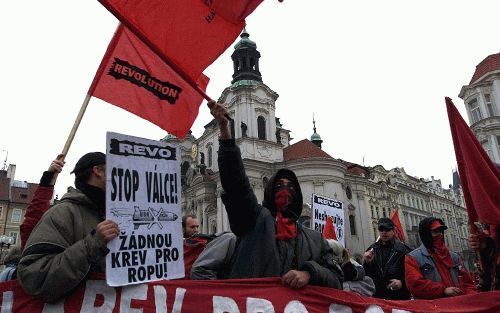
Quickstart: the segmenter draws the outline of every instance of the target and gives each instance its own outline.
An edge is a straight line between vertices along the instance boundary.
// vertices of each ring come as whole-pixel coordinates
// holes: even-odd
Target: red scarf
[[[277,191],[275,195],[275,205],[277,210],[276,223],[276,239],[281,240],[289,240],[296,237],[297,233],[297,226],[294,220],[290,218],[285,218],[282,213],[287,210],[292,196],[289,190],[284,188]]]
[[[444,239],[442,235],[434,237],[433,236],[434,255],[448,268],[452,268],[454,265],[454,263],[450,253],[444,241]]]

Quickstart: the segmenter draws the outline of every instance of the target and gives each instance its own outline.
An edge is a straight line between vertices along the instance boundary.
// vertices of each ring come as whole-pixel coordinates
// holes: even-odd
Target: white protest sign
[[[182,227],[181,208],[180,158],[178,146],[141,138],[108,132],[107,137],[106,172],[107,177],[106,194],[106,218],[114,221],[119,225],[120,233],[118,237],[108,243],[109,252],[106,257],[106,279],[109,286],[120,286],[167,279],[182,278],[184,274]]]
[[[345,247],[345,223],[343,203],[340,201],[322,196],[314,194],[312,194],[312,214],[313,216],[312,221],[313,229],[322,233],[326,223],[327,217],[332,217],[333,223],[338,241]]]

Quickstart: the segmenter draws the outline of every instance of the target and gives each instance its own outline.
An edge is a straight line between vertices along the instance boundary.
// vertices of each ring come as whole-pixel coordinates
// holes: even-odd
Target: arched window
[[[265,140],[266,140],[266,122],[264,118],[265,117],[260,116],[257,118],[258,134],[258,139]]]
[[[208,148],[207,156],[208,160],[208,167],[212,167],[212,147],[211,144]]]
[[[354,215],[349,215],[350,234],[352,235],[356,235],[355,217]]]
[[[231,136],[234,140],[235,138],[235,128],[234,119],[231,119],[230,122],[230,126]]]
[[[205,163],[205,156],[203,152],[200,152],[200,164],[204,165]]]

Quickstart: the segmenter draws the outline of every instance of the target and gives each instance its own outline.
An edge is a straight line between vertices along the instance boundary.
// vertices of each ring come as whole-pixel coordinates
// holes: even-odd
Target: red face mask
[[[442,234],[433,237],[433,241],[434,251],[435,255],[446,265],[446,267],[450,268],[454,266],[454,263],[448,248],[445,243],[444,238]]]
[[[277,210],[276,221],[276,238],[279,240],[289,240],[296,237],[297,231],[297,225],[293,219],[283,217],[283,213],[287,210],[292,199],[292,195],[289,189],[283,188],[278,190],[275,194],[275,205]]]

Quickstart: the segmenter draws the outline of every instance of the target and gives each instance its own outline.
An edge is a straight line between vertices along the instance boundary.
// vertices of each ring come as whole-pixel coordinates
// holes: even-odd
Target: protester
[[[189,238],[198,233],[199,225],[199,223],[197,217],[193,215],[186,215],[182,217],[182,222],[183,234],[184,238]]]
[[[334,259],[341,267],[344,277],[343,290],[348,291],[352,291],[365,296],[372,296],[375,292],[375,283],[370,277],[365,275],[364,267],[350,257],[348,250],[341,245],[337,240],[331,239],[326,239],[333,251]]]
[[[500,290],[500,255],[499,251],[500,241],[500,227],[491,226],[487,225],[483,232],[476,234],[471,232],[469,239],[469,247],[474,250],[479,250],[480,256],[480,261],[482,265],[482,271],[479,272],[479,284],[478,289],[481,291]]]
[[[197,217],[193,215],[185,215],[182,219],[182,224],[184,240],[183,242],[184,252],[184,257],[185,279],[189,279],[193,264],[205,248],[205,247],[216,235],[210,235],[202,234],[198,232],[199,228],[199,223]]]
[[[17,266],[21,256],[21,250],[19,246],[13,246],[15,247],[11,247],[5,257],[3,263],[4,261],[5,268],[0,274],[0,282],[8,281],[11,280],[15,280],[17,277]]]
[[[281,169],[270,179],[265,191],[263,206],[259,205],[246,175],[240,151],[230,133],[228,125],[227,112],[223,105],[210,101],[209,105],[212,114],[219,124],[221,135],[219,143],[218,158],[219,173],[224,192],[221,196],[227,212],[231,229],[238,238],[238,243],[235,250],[233,263],[229,272],[229,278],[249,278],[281,276],[283,285],[293,288],[301,288],[309,284],[342,289],[342,272],[333,260],[332,250],[320,233],[303,227],[296,222],[302,212],[302,193],[296,175],[288,169]]]
[[[378,228],[380,239],[370,246],[364,255],[364,267],[367,275],[375,281],[376,291],[373,296],[379,298],[395,300],[406,300],[411,298],[405,283],[405,276],[404,261],[405,255],[411,251],[409,247],[403,243],[395,239],[394,222],[389,218],[380,218],[378,222]]]
[[[225,279],[229,278],[235,249],[236,247],[237,238],[232,232],[227,232],[221,234],[209,243],[206,246],[194,263],[191,270],[190,277],[194,280],[208,280]]]
[[[110,220],[105,220],[105,188],[106,184],[105,161],[105,155],[99,151],[86,154],[80,158],[72,172],[75,176],[75,188],[69,187],[67,192],[60,201],[45,213],[40,221],[33,230],[27,242],[20,262],[18,266],[18,276],[20,284],[27,293],[46,302],[53,302],[69,293],[83,281],[90,272],[105,272],[105,261],[104,257],[109,251],[106,247],[107,242],[115,238],[119,232],[118,225]]]
[[[49,208],[51,200],[53,196],[55,180],[55,173],[60,173],[64,165],[63,155],[59,155],[56,159],[52,161],[47,171],[43,173],[38,186],[34,193],[34,195],[27,208],[25,213],[23,222],[20,226],[21,250],[23,250],[28,239],[33,229],[43,215]]]
[[[447,228],[442,220],[432,217],[427,217],[422,220],[419,225],[419,234],[422,245],[408,254],[405,260],[406,278],[407,286],[414,298],[425,299],[432,299],[455,296],[466,294],[476,293],[474,284],[468,273],[463,267],[460,261],[457,253],[450,251],[444,241],[444,232]]]

